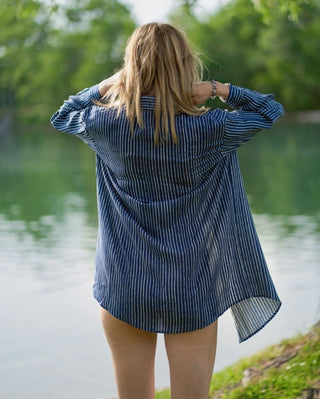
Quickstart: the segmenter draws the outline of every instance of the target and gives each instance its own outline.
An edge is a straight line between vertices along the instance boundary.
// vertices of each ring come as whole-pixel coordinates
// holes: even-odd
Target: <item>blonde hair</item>
[[[178,144],[178,139],[175,126],[175,113],[183,113],[194,115],[200,115],[207,111],[206,107],[197,108],[192,101],[192,90],[196,82],[201,80],[202,74],[202,65],[199,59],[192,51],[184,35],[172,25],[159,23],[149,23],[136,29],[130,38],[126,48],[123,68],[116,74],[106,95],[108,101],[102,104],[106,107],[116,107],[120,113],[121,108],[125,107],[126,115],[130,121],[131,131],[134,131],[135,120],[140,127],[144,128],[141,106],[141,95],[151,95],[155,97],[155,124],[154,141],[156,145],[168,139],[170,133],[174,143]]]

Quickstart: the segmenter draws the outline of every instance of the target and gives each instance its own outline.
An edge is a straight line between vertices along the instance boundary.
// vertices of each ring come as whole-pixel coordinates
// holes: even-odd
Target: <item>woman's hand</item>
[[[193,88],[192,97],[193,104],[197,105],[204,104],[212,95],[212,84],[209,80],[208,82],[197,82]]]
[[[99,83],[99,91],[101,96],[104,97],[107,93],[111,86],[115,83],[118,78],[120,74],[120,72],[118,72],[116,73],[110,77],[104,80]]]
[[[192,95],[193,104],[197,105],[204,104],[213,94],[213,88],[212,83],[211,81],[208,81],[204,82],[199,82],[195,85],[193,90]],[[227,84],[223,84],[219,82],[216,82],[217,86],[216,87],[216,91],[215,95],[224,98],[222,99],[227,99],[229,95],[230,88]]]

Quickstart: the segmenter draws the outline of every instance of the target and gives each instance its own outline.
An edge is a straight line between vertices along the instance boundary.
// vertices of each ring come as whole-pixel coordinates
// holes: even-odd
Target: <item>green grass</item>
[[[235,365],[228,367],[222,371],[214,374],[212,379],[209,399],[296,399],[301,397],[304,390],[312,388],[320,388],[320,323],[313,327],[309,333],[285,340],[264,350],[253,356],[239,361]],[[243,387],[242,380],[245,372],[249,368],[254,368],[256,375]],[[170,399],[170,394],[169,390],[164,390],[156,393],[156,399]]]

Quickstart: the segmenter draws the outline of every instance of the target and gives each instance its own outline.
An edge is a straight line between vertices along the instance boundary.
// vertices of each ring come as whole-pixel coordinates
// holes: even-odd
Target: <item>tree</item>
[[[18,117],[31,122],[43,120],[47,122],[50,115],[66,96],[101,80],[110,74],[121,65],[126,39],[136,26],[128,9],[116,0],[73,0],[58,6],[52,2],[50,6],[39,0],[17,0],[17,7],[8,6],[9,1],[0,4],[0,22],[2,29],[0,40],[0,87],[1,91],[0,106],[9,108],[16,111]]]
[[[29,82],[33,67],[37,70],[38,55],[40,48],[42,48],[46,40],[48,31],[46,21],[43,19],[37,23],[34,22],[35,17],[41,6],[39,2],[34,1],[30,2],[25,2],[25,10],[19,1],[16,7],[9,6],[9,2],[1,3],[0,8],[0,19],[2,28],[0,39],[0,86],[2,95],[0,100],[2,106],[9,106],[14,109],[21,100],[22,103],[25,99],[24,94],[25,87]]]
[[[305,5],[316,4],[316,0],[280,0],[282,1],[274,0],[250,0],[254,6],[262,15],[265,22],[268,22],[274,15],[281,14],[288,16],[291,20],[297,20]],[[192,14],[193,10],[199,1],[197,0],[179,0],[182,5],[187,11],[190,14]]]
[[[222,81],[232,81],[240,85],[251,87],[264,92],[269,91],[276,93],[278,98],[284,103],[286,109],[290,111],[316,109],[320,109],[320,80],[318,69],[320,62],[320,4],[312,1],[307,4],[301,4],[298,21],[290,18],[283,12],[277,13],[275,9],[271,14],[272,18],[266,24],[262,13],[254,7],[251,0],[234,0],[223,7],[216,13],[205,17],[200,20],[193,14],[187,13],[185,8],[176,10],[171,16],[171,21],[185,30],[194,48],[200,53],[208,71],[206,78],[213,77]]]
[[[303,11],[304,7],[312,4],[312,3],[316,4],[314,0],[281,0],[281,2],[274,0],[251,0],[256,8],[263,16],[265,22],[267,23],[272,20],[275,15],[279,15],[279,13],[286,16],[291,20],[298,21],[299,17]]]
[[[282,14],[273,17],[268,24],[268,26],[260,37],[259,44],[259,51],[260,67],[252,81],[254,85],[265,87],[269,86],[271,90],[281,95],[281,98],[288,110],[307,110],[320,108],[320,81],[318,69],[320,62],[320,46],[318,38],[320,37],[320,9],[319,5],[311,4],[302,6],[298,21],[292,21]]]

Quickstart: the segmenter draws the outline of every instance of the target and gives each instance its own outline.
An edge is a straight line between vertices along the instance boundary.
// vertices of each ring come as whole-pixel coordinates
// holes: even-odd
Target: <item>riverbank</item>
[[[313,110],[311,111],[307,111],[293,112],[285,113],[283,120],[290,122],[305,123],[316,123],[316,124],[320,123],[320,110]]]
[[[220,372],[214,374],[212,380],[209,399],[314,399],[320,399],[320,394],[320,322],[311,328],[308,333],[284,340],[278,344],[271,346],[255,355],[239,361],[235,365],[228,367]],[[165,390],[156,393],[156,399],[169,399],[170,395],[169,390]]]

